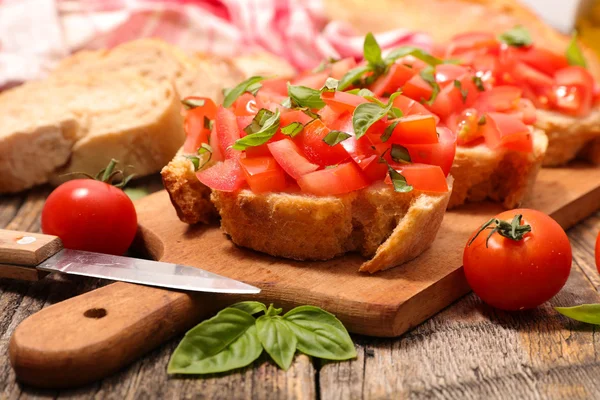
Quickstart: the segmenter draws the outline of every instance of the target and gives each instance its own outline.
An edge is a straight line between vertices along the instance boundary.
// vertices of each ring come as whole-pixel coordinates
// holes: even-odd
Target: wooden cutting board
[[[263,290],[259,295],[241,297],[229,295],[188,294],[122,283],[116,283],[49,307],[25,320],[17,329],[11,340],[10,356],[19,380],[40,386],[61,387],[86,383],[107,375],[174,335],[181,332],[212,312],[236,301],[252,298],[288,309],[298,305],[309,304],[319,306],[335,314],[351,332],[375,336],[398,336],[430,317],[469,291],[461,266],[463,248],[470,234],[480,225],[502,209],[489,203],[467,205],[447,213],[436,240],[428,250],[415,260],[399,267],[372,275],[357,272],[363,258],[354,254],[323,262],[299,262],[276,258],[237,247],[216,226],[189,226],[179,221],[166,193],[162,191],[138,201],[136,205],[140,227],[137,245],[155,259],[195,266],[258,286]],[[600,208],[600,170],[589,166],[575,165],[568,169],[546,169],[541,171],[530,206],[550,214],[566,229]]]

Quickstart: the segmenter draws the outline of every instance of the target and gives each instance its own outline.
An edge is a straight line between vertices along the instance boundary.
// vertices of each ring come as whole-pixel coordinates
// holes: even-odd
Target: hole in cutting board
[[[99,319],[104,317],[108,314],[107,313],[106,309],[102,308],[93,308],[85,311],[83,315],[88,318],[89,318]]]

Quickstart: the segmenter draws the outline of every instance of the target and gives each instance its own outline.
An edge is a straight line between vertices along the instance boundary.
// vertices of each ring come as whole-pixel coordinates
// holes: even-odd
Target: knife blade
[[[183,290],[217,293],[253,294],[261,292],[259,288],[199,268],[177,264],[68,249],[63,249],[59,238],[55,236],[4,230],[0,230],[0,277],[35,280],[38,271],[52,272],[56,271],[67,274],[77,275]]]

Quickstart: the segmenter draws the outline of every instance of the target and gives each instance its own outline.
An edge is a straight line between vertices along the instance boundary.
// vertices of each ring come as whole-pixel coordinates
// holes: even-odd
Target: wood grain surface
[[[515,313],[500,312],[485,306],[474,294],[469,294],[429,320],[399,338],[381,340],[353,334],[359,355],[356,360],[342,363],[325,363],[299,354],[288,372],[283,372],[263,358],[250,367],[232,374],[220,374],[201,379],[167,377],[166,371],[167,360],[182,336],[178,336],[109,378],[73,391],[39,390],[18,383],[8,361],[8,342],[17,325],[28,316],[43,308],[106,284],[96,279],[63,278],[53,274],[37,283],[0,279],[0,398],[47,399],[132,399],[161,398],[274,399],[287,398],[310,399],[450,398],[463,399],[526,399],[599,398],[600,394],[597,378],[600,373],[600,336],[597,327],[574,322],[554,312],[552,307],[599,301],[600,276],[596,270],[593,255],[595,237],[600,229],[600,212],[568,230],[574,256],[573,270],[565,288],[549,303],[534,311]],[[49,189],[41,188],[24,194],[0,197],[0,227],[35,232],[39,230],[39,214]],[[160,188],[158,177],[139,184],[152,190]]]

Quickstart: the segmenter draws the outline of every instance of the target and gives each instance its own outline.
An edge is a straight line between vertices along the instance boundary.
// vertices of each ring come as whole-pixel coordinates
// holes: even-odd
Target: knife
[[[260,292],[259,288],[194,267],[169,263],[68,249],[64,249],[60,237],[0,229],[0,278],[9,278],[27,280],[37,280],[42,278],[49,272],[57,271],[63,273],[154,286],[183,290],[218,293],[255,294]]]

